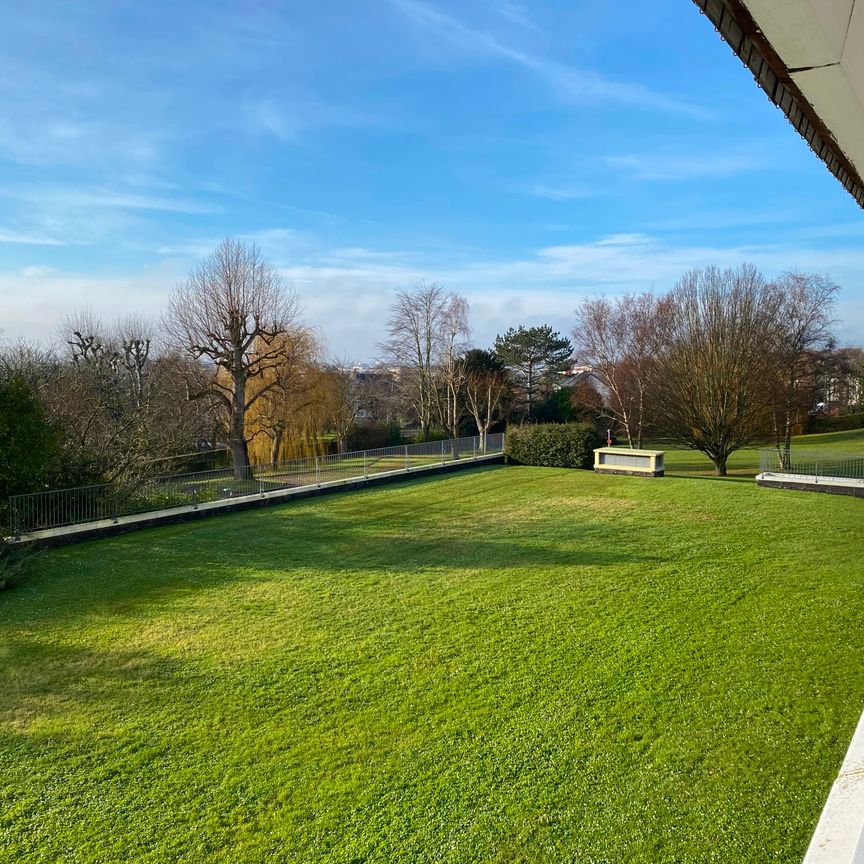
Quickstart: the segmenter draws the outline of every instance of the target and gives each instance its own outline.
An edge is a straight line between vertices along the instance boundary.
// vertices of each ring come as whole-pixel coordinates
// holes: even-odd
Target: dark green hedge
[[[566,423],[564,424],[543,424],[508,427],[506,431],[506,453],[509,460],[520,464],[552,467],[589,468],[593,466],[593,449],[599,446],[598,434],[594,426],[586,423]]]
[[[345,450],[349,452],[374,449],[397,445],[404,443],[399,424],[391,422],[381,422],[370,425],[352,426],[347,435]]]
[[[807,433],[821,433],[845,431],[864,428],[864,412],[851,414],[832,416],[825,416],[813,417],[807,425]]]

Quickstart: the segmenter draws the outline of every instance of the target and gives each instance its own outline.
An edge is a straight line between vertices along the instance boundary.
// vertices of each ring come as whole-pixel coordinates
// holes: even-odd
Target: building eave
[[[859,171],[843,150],[829,128],[793,78],[793,74],[802,71],[789,68],[755,21],[743,0],[692,0],[713,24],[723,39],[751,72],[759,86],[785,115],[796,130],[860,206],[864,208],[864,181]]]

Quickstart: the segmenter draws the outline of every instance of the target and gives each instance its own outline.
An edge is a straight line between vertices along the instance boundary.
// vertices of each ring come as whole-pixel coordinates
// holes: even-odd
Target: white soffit
[[[838,146],[860,175],[864,175],[864,0],[743,0],[743,4],[788,71],[790,76],[834,138]]]

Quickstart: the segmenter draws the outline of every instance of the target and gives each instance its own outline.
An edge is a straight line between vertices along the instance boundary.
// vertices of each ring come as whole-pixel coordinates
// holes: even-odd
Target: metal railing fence
[[[864,454],[839,453],[805,450],[780,450],[772,448],[760,450],[760,471],[764,473],[784,474],[820,478],[829,478],[864,479]]]
[[[154,511],[187,506],[195,508],[204,503],[294,488],[316,486],[340,480],[362,479],[388,472],[409,472],[414,469],[504,452],[504,434],[495,434],[396,446],[250,466],[240,469],[228,468],[120,482],[10,496],[9,503],[10,528],[15,537],[41,530],[118,518]]]

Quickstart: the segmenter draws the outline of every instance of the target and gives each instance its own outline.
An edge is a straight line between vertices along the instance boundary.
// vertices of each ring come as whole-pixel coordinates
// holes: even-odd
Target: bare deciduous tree
[[[799,414],[813,408],[820,368],[833,352],[833,316],[838,286],[826,276],[790,272],[783,275],[774,285],[779,306],[779,329],[777,342],[773,351],[776,384],[774,392],[773,429],[775,442],[783,465],[787,463],[795,423]]]
[[[396,382],[404,398],[416,415],[423,437],[427,437],[436,413],[437,399],[436,366],[447,352],[448,339],[454,344],[463,337],[461,331],[451,336],[453,322],[461,316],[467,319],[467,304],[461,313],[457,310],[465,301],[453,294],[448,293],[437,283],[420,283],[412,289],[398,291],[387,324],[387,338],[380,346],[388,362],[398,368]]]
[[[125,377],[134,403],[138,406],[145,402],[149,388],[148,373],[148,363],[151,353],[151,344],[153,340],[153,325],[140,315],[130,315],[120,320],[117,326],[118,362],[125,372]]]
[[[464,413],[464,389],[467,378],[467,371],[463,356],[466,350],[470,331],[468,320],[469,308],[466,299],[450,293],[442,311],[439,337],[436,355],[436,383],[435,392],[437,412],[440,423],[448,437],[453,441],[453,458],[459,458],[458,447],[455,442]]]
[[[58,335],[60,351],[36,352],[31,348],[6,353],[5,361],[27,369],[27,377],[59,439],[61,462],[60,470],[67,484],[142,477],[164,469],[173,458],[197,447],[207,423],[201,412],[184,404],[184,377],[191,371],[188,361],[170,352],[154,352],[151,348],[155,332],[152,324],[135,317],[107,329],[90,309],[68,315]]]
[[[228,416],[228,443],[236,470],[240,471],[249,464],[247,435],[245,425],[246,413],[253,403],[279,384],[275,378],[265,386],[249,391],[248,382],[278,367],[283,349],[282,338],[297,321],[300,307],[296,295],[287,288],[276,267],[264,258],[259,248],[233,239],[226,239],[192,270],[184,283],[176,287],[170,298],[165,321],[168,333],[192,357],[205,360],[214,369],[207,390],[217,396]]]
[[[658,360],[658,409],[664,432],[672,438],[708,455],[719,476],[726,476],[728,455],[768,433],[772,365],[771,352],[777,341],[780,306],[778,294],[751,264],[732,269],[711,268],[687,272],[669,296],[664,318],[663,350]]]
[[[656,372],[656,359],[660,346],[658,340],[658,325],[662,315],[663,302],[649,292],[638,295],[626,295],[614,301],[600,296],[585,300],[577,310],[574,335],[576,360],[593,368],[600,376],[608,392],[604,407],[605,413],[623,429],[630,447],[641,448],[650,408],[650,391]]]
[[[485,452],[486,440],[490,427],[506,412],[512,398],[512,383],[508,370],[494,352],[480,349],[472,349],[466,353],[464,360],[467,376],[465,388],[465,396],[469,411],[475,422],[480,440],[480,449]]]

